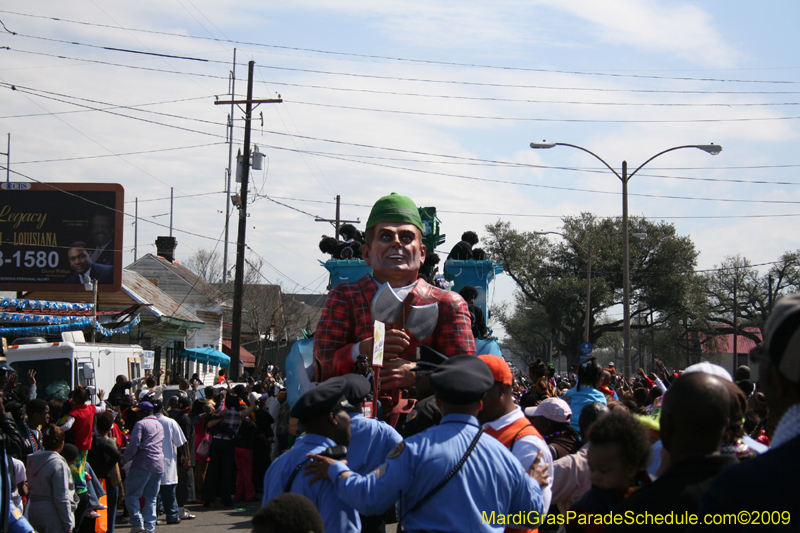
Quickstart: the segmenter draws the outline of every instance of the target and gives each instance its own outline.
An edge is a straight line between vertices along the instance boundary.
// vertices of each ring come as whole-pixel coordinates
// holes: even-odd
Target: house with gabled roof
[[[125,325],[134,317],[138,315],[141,321],[127,333],[119,333],[107,338],[102,338],[103,342],[122,344],[140,344],[144,349],[154,352],[154,370],[172,368],[176,375],[188,369],[175,356],[177,350],[182,349],[188,337],[197,337],[197,332],[205,328],[205,322],[180,303],[161,290],[153,283],[136,272],[125,269],[122,275],[122,286],[119,292],[98,292],[97,319],[99,323],[110,329]],[[27,299],[81,303],[92,303],[92,291],[72,292],[68,293],[47,291],[29,291],[22,296]],[[62,314],[91,316],[91,311],[69,311]],[[213,374],[217,369],[211,367],[208,374]],[[41,311],[29,311],[34,314],[41,314]],[[51,341],[61,340],[57,335]],[[59,314],[54,311],[47,314]]]
[[[223,316],[232,305],[232,300],[216,287],[204,280],[191,270],[175,260],[175,249],[178,241],[173,237],[160,237],[156,240],[157,254],[146,254],[125,268],[136,273],[173,299],[195,316],[203,323],[203,328],[188,330],[184,343],[173,347],[177,351],[188,349],[209,347],[222,352],[222,338]],[[199,369],[195,363],[188,371],[184,369],[182,373],[190,375]],[[172,360],[167,364],[176,365]]]

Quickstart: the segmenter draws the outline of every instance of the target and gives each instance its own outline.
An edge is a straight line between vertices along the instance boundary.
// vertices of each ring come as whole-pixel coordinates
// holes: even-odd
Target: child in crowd
[[[587,458],[591,472],[592,487],[583,497],[574,503],[571,509],[581,515],[607,514],[616,504],[643,485],[650,482],[650,477],[644,469],[648,462],[650,445],[645,427],[628,412],[624,410],[615,410],[597,420],[589,432],[589,448]],[[602,524],[585,524],[586,518],[578,516],[567,525],[567,531],[600,532],[605,528]]]

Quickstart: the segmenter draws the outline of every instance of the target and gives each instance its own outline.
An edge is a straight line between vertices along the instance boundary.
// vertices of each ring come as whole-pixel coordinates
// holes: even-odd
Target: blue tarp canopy
[[[210,347],[204,347],[200,348],[184,349],[185,355],[190,360],[194,360],[196,361],[226,368],[230,366],[230,358],[222,352]]]

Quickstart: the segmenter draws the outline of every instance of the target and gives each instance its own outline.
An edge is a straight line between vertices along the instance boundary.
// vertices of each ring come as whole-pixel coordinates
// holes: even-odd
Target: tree
[[[222,281],[223,268],[221,259],[215,250],[199,249],[183,264],[207,282],[211,284],[216,284]]]
[[[543,306],[531,302],[527,302],[524,295],[517,292],[515,309],[511,309],[506,302],[493,307],[492,312],[493,317],[502,325],[509,338],[504,344],[520,356],[523,362],[528,365],[538,357],[546,360],[550,346],[551,331],[547,314]]]
[[[736,289],[736,313],[738,333],[757,342],[761,340],[755,329],[762,330],[775,302],[784,295],[800,290],[800,250],[792,252],[785,252],[766,274],[761,275],[748,259],[739,255],[726,257],[724,261],[705,277],[705,289],[709,304],[708,327],[710,334],[731,334],[734,323],[734,285]]]
[[[505,271],[515,282],[527,305],[538,305],[543,308],[551,329],[555,330],[554,342],[572,365],[578,361],[579,346],[584,339],[587,254],[578,244],[587,249],[591,244],[592,256],[591,308],[589,312],[590,326],[589,341],[594,343],[605,334],[623,330],[623,319],[607,315],[608,309],[622,304],[622,271],[621,218],[598,218],[587,212],[579,216],[563,218],[562,232],[568,239],[553,240],[530,232],[521,233],[511,228],[510,223],[500,221],[487,227],[486,248],[496,262],[503,263]],[[644,329],[696,314],[703,306],[702,286],[694,271],[697,253],[690,238],[677,235],[674,226],[665,222],[657,223],[641,218],[631,217],[629,221],[629,233],[647,233],[645,240],[632,238],[630,243],[631,287],[630,304],[632,329]],[[654,323],[642,317],[654,317]]]
[[[285,295],[280,284],[271,283],[262,272],[265,262],[259,257],[248,257],[246,261],[243,284],[242,301],[242,315],[241,320],[243,341],[256,342],[256,369],[262,369],[267,361],[267,352],[269,348],[285,345],[290,342],[289,334],[308,326],[309,317],[300,304]],[[233,281],[223,285],[225,293],[233,297],[234,290]]]

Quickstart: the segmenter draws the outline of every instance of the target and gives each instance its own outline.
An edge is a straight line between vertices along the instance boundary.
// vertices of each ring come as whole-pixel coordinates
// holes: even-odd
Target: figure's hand
[[[387,329],[384,344],[384,359],[395,359],[410,345],[411,341],[410,337],[405,331],[401,330]],[[374,338],[369,338],[361,342],[360,352],[368,356],[371,361],[374,347]]]
[[[330,479],[328,475],[329,466],[338,461],[331,458],[320,455],[312,454],[306,454],[312,460],[306,464],[305,469],[304,476],[314,475],[308,484],[313,485],[318,480],[326,480]],[[347,464],[347,461],[342,461],[346,464]]]
[[[407,389],[415,385],[415,375],[411,370],[417,363],[398,358],[384,360],[384,365],[381,371],[380,380],[380,385],[382,390],[399,389]]]
[[[165,375],[165,371],[164,369],[160,369],[158,373],[159,376],[163,375],[164,373]]]
[[[37,384],[35,377],[36,373],[36,371],[32,369],[28,371],[28,382],[30,386],[36,386]]]
[[[392,359],[396,358],[410,346],[411,342],[410,336],[403,330],[390,329],[386,331],[386,335],[384,343],[384,350],[385,358]]]
[[[8,378],[5,389],[10,391],[14,389],[16,385],[17,374],[14,372],[8,376]]]
[[[642,368],[638,368],[637,373],[643,377],[644,378],[647,376]]]
[[[99,400],[102,402],[104,398],[105,393],[104,390],[101,389],[97,394]]]
[[[548,463],[539,464],[542,456],[542,450],[539,450],[536,457],[527,473],[538,482],[540,487],[543,488],[549,485],[549,475],[547,471],[549,467]]]

